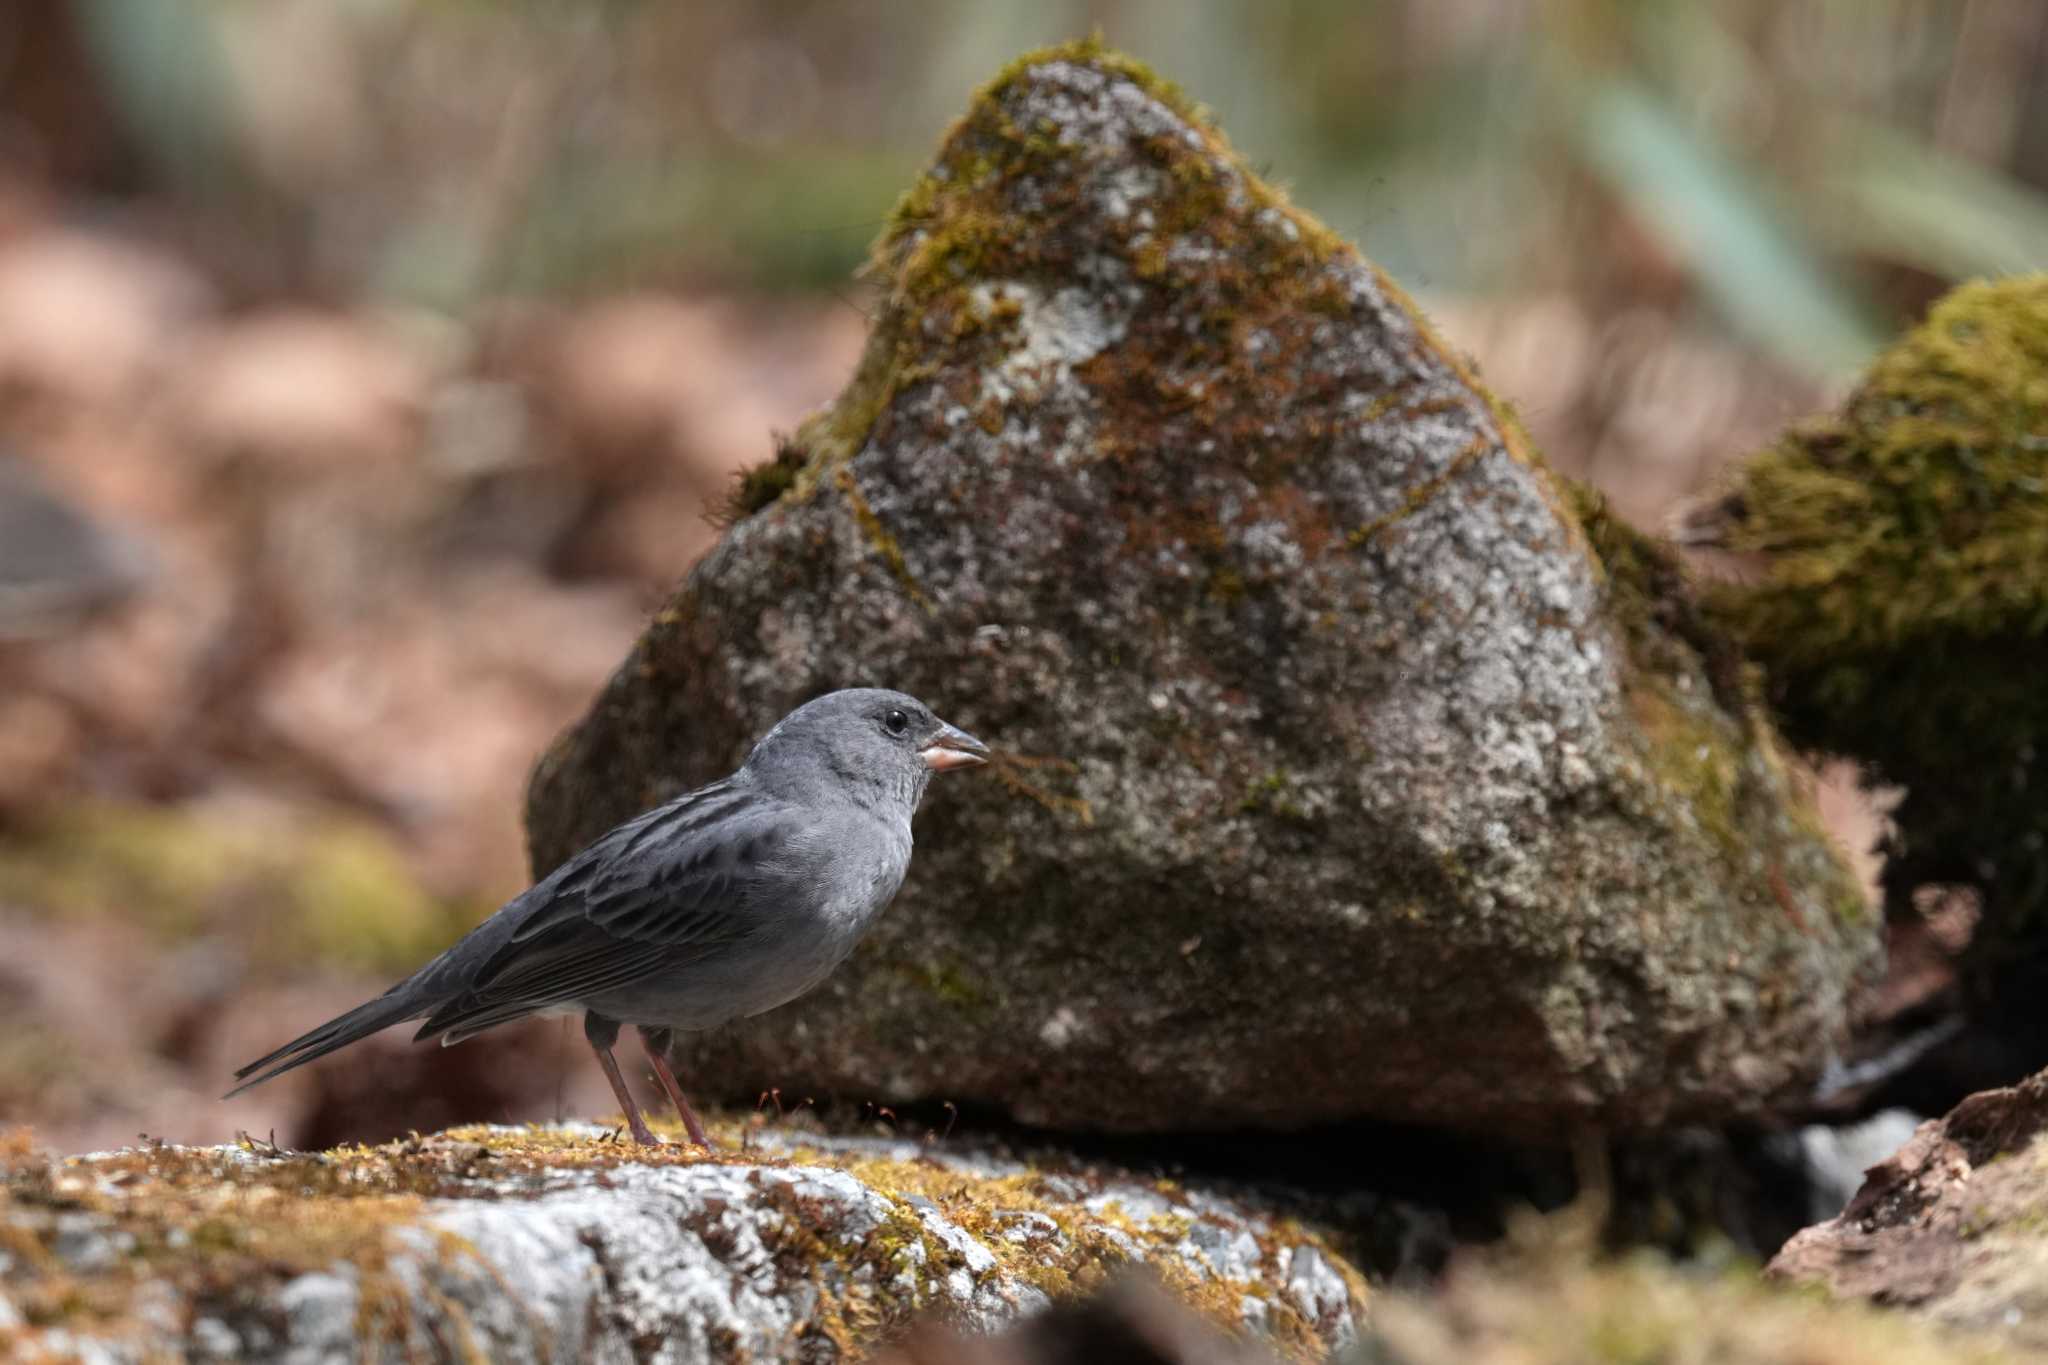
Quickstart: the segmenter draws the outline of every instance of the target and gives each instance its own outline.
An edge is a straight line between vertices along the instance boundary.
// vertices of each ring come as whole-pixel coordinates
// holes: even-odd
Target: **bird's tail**
[[[295,1068],[337,1050],[392,1025],[428,1014],[439,1001],[431,998],[422,999],[414,978],[400,983],[390,991],[327,1022],[236,1071],[239,1084],[222,1098],[229,1098]]]

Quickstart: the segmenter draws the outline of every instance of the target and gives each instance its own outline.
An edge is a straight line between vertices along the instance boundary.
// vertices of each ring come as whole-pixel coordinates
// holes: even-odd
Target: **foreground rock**
[[[2016,1365],[2022,1357],[1994,1339],[1940,1329],[1868,1307],[1823,1303],[1806,1294],[1758,1283],[1750,1269],[1686,1267],[1646,1251],[1606,1262],[1588,1258],[1585,1239],[1591,1225],[1570,1212],[1548,1222],[1524,1221],[1511,1248],[1461,1254],[1439,1293],[1393,1292],[1376,1299],[1373,1324],[1358,1346],[1333,1358],[1341,1365],[1664,1365]],[[1141,1282],[1121,1282],[1088,1300],[1040,1315],[991,1339],[921,1329],[880,1358],[883,1365],[1069,1365],[1076,1361],[1116,1361],[1128,1365],[1274,1365],[1274,1358],[1254,1342],[1234,1341]]]
[[[1317,1358],[1352,1339],[1363,1322],[1364,1282],[1323,1241],[1286,1220],[1201,1190],[1094,1168],[1058,1168],[901,1142],[755,1135],[750,1149],[697,1157],[678,1147],[650,1155],[612,1143],[601,1130],[470,1128],[391,1146],[296,1155],[259,1149],[152,1147],[53,1161],[13,1148],[0,1194],[0,1345],[55,1354],[101,1347],[107,1360],[235,1357],[674,1361],[845,1358],[918,1316],[984,1333],[1139,1266],[1213,1323],[1256,1338],[1287,1358]]]
[[[1122,61],[1082,46],[1027,58],[978,99],[882,237],[875,266],[888,295],[858,378],[742,491],[747,515],[669,602],[583,723],[546,757],[533,784],[528,823],[540,871],[632,812],[726,771],[784,710],[825,688],[864,680],[912,690],[1004,751],[989,772],[933,793],[909,885],[863,952],[799,1007],[691,1044],[705,1083],[991,1102],[1030,1122],[1135,1129],[1291,1123],[1362,1114],[1553,1135],[1571,1123],[1642,1124],[1750,1110],[1817,1072],[1841,1030],[1849,986],[1876,954],[1875,928],[1722,645],[1693,618],[1662,555],[1558,484],[1384,276],[1257,180],[1180,99]]]
[[[1942,1119],[1924,1124],[1897,1154],[1871,1169],[1861,1190],[1842,1215],[1795,1236],[1770,1264],[1773,1276],[1816,1284],[1839,1296],[1869,1298],[1953,1325],[1996,1330],[2031,1352],[2048,1352],[2048,1154],[2048,1072],[2015,1086],[1973,1095]]]

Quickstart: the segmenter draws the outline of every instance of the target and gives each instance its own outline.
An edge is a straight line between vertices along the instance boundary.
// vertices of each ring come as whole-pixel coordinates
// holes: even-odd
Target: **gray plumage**
[[[777,1007],[813,989],[842,961],[900,886],[912,856],[911,818],[933,771],[985,761],[987,749],[904,693],[854,688],[829,694],[794,710],[759,742],[737,772],[640,815],[599,838],[386,994],[332,1020],[236,1072],[239,1092],[399,1022],[423,1020],[416,1038],[458,1042],[483,1030],[534,1014],[578,1010],[638,1139],[651,1141],[610,1056],[621,1022],[639,1025],[651,1059],[696,1141],[707,1142],[663,1061],[670,1029],[701,1030]]]

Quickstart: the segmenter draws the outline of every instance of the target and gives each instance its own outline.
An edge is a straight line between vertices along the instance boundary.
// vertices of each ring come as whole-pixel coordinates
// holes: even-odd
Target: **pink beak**
[[[985,763],[990,755],[989,749],[970,734],[942,722],[940,730],[918,753],[929,770],[940,771]]]

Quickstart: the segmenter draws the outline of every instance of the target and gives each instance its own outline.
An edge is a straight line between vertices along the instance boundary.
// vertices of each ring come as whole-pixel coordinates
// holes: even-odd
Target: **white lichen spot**
[[[1098,206],[1103,215],[1115,222],[1129,219],[1142,201],[1157,197],[1164,185],[1164,176],[1152,168],[1141,164],[1127,164],[1116,168],[1099,191]]]
[[[1291,243],[1300,241],[1300,229],[1291,216],[1274,207],[1268,207],[1258,213],[1255,220],[1260,226],[1277,235],[1285,241]]]
[[[1277,575],[1290,575],[1300,571],[1306,561],[1302,549],[1288,524],[1276,519],[1265,519],[1237,528],[1235,542],[1250,566],[1262,572]]]
[[[1105,316],[1096,297],[1079,288],[1067,288],[1044,300],[1028,290],[1019,324],[1022,342],[1007,358],[1006,365],[1014,374],[1047,366],[1070,366],[1083,363],[1122,339],[1126,325],[1124,319]]]
[[[1293,1249],[1288,1261],[1285,1296],[1306,1321],[1325,1333],[1340,1351],[1351,1344],[1356,1335],[1356,1325],[1351,1310],[1351,1294],[1344,1280],[1315,1247],[1300,1246]]]
[[[1039,1038],[1047,1046],[1053,1048],[1065,1048],[1080,1032],[1081,1022],[1074,1009],[1062,1004],[1046,1020],[1039,1030]]]
[[[358,1310],[358,1288],[353,1272],[314,1272],[298,1276],[278,1291],[277,1304],[283,1315],[287,1337],[292,1346],[292,1359],[352,1359],[357,1346],[355,1329]]]

